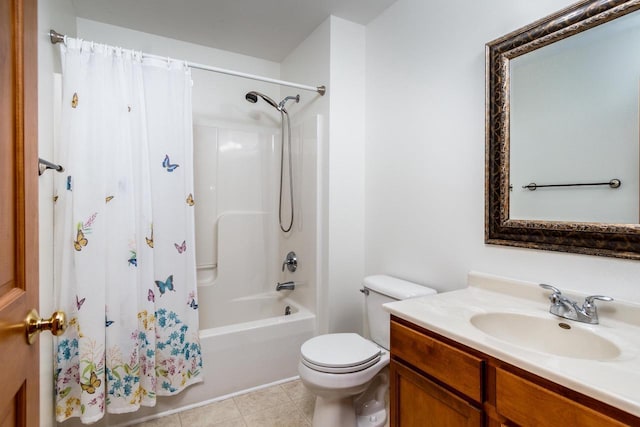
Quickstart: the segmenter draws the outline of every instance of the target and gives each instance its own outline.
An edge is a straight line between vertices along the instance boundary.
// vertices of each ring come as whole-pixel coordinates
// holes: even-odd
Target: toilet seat
[[[341,333],[337,334],[329,334],[318,336],[307,341],[301,346],[301,362],[309,368],[319,372],[342,374],[357,372],[368,368],[376,364],[381,359],[382,351],[377,345],[355,333]]]

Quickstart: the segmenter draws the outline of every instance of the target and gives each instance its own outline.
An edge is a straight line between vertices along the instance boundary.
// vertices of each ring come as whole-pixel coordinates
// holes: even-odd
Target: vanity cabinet
[[[540,427],[564,425],[568,426],[599,427],[640,426],[640,418],[523,370],[392,315],[391,328],[390,396],[391,427],[434,426],[460,427],[483,426],[489,427],[534,426]]]

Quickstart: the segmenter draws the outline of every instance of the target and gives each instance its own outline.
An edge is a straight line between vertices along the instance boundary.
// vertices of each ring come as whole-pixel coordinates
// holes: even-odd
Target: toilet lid
[[[365,339],[359,335],[354,333],[340,333],[323,335],[313,338],[305,342],[301,347],[302,362],[310,368],[324,372],[337,373],[344,373],[353,372],[364,369],[378,362],[381,356],[381,349],[372,342]]]

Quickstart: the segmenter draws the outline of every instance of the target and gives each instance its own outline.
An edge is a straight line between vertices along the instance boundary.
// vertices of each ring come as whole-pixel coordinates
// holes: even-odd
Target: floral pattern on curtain
[[[69,328],[56,340],[54,373],[57,421],[79,416],[83,424],[98,421],[106,413],[123,413],[137,410],[141,405],[154,406],[157,396],[177,394],[187,386],[201,381],[202,359],[198,333],[198,311],[195,262],[191,88],[190,70],[181,61],[144,61],[139,53],[69,38],[61,48],[63,79],[61,131],[56,157],[66,170],[55,183],[55,280],[57,305],[68,314]]]

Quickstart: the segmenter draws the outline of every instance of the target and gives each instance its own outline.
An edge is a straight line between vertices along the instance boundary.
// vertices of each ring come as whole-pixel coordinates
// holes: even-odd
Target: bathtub
[[[210,318],[218,323],[201,324],[200,338],[203,351],[206,375],[204,384],[194,386],[194,391],[198,388],[207,389],[204,393],[209,399],[233,393],[298,375],[297,368],[300,345],[315,334],[315,315],[291,300],[268,295],[261,294],[254,297],[247,297],[229,301],[216,313]],[[288,306],[291,314],[285,315]],[[243,323],[234,323],[243,319]]]
[[[281,323],[286,320],[292,320],[288,317],[283,318],[286,312],[290,312],[289,316],[306,311],[288,298],[283,298],[281,294],[275,291],[240,298],[226,299],[222,298],[209,303],[210,309],[199,310],[199,318],[201,334],[201,338],[212,332],[216,335],[234,329],[235,325],[243,324],[243,329],[248,328],[264,326],[268,324]],[[205,288],[199,291],[201,302],[206,296],[210,302],[213,298],[207,296]]]
[[[278,293],[270,292],[223,302],[205,311],[200,320],[200,335],[203,357],[203,382],[191,386],[176,396],[159,397],[154,408],[143,407],[137,412],[119,415],[108,414],[97,426],[125,426],[212,402],[245,390],[297,376],[297,368],[300,345],[315,334],[315,314]],[[75,425],[76,420],[64,422],[65,426]],[[284,314],[288,305],[291,315]]]

